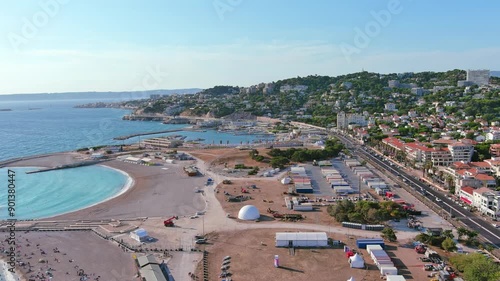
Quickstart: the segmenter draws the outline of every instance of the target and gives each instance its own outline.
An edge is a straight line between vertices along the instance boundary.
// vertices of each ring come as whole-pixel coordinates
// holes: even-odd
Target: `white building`
[[[276,247],[328,247],[328,238],[326,232],[276,232]]]
[[[467,81],[469,81],[475,84],[480,86],[487,85],[489,84],[490,72],[490,70],[467,70]]]
[[[488,188],[483,187],[473,191],[474,206],[477,207],[480,212],[493,218],[496,218],[500,216],[500,194]]]
[[[385,110],[390,111],[396,111],[397,109],[396,110],[396,105],[393,103],[386,103],[385,106]]]
[[[388,82],[388,86],[391,88],[396,88],[400,86],[400,84],[398,80],[389,80]]]
[[[421,87],[416,87],[411,89],[411,93],[416,95],[417,96],[422,96],[424,92],[424,89]]]
[[[486,134],[486,140],[500,140],[500,131],[496,130],[494,131],[490,131],[490,132]]]
[[[471,161],[473,153],[474,153],[474,146],[473,144],[462,141],[463,142],[456,142],[448,145],[448,148],[451,154],[452,159],[452,163],[454,162],[458,162],[462,161],[467,163]]]
[[[337,114],[337,128],[340,129],[344,129],[348,128],[349,124],[356,124],[360,126],[365,126],[367,125],[367,121],[365,116],[361,114],[353,113],[347,113],[347,114],[343,111],[342,111]]]
[[[140,228],[136,230],[131,232],[130,235],[130,237],[138,242],[143,242],[147,241],[148,237],[149,237],[147,233],[144,229]]]

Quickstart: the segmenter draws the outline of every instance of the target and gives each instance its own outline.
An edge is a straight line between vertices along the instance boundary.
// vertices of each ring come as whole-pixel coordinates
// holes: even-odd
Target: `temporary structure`
[[[365,267],[363,258],[357,253],[355,255],[349,258],[350,267],[353,268],[363,268]]]
[[[255,220],[259,218],[260,216],[260,214],[258,210],[255,206],[251,205],[247,205],[243,207],[242,207],[239,212],[238,215],[238,219],[245,220]]]
[[[141,228],[131,232],[130,235],[131,238],[139,242],[143,242],[147,240],[148,236],[147,232],[143,229]]]
[[[326,232],[276,232],[276,247],[327,247],[328,245],[328,240]]]

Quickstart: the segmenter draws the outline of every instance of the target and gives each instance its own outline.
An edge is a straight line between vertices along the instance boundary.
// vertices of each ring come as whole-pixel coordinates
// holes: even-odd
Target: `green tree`
[[[441,243],[441,247],[446,251],[451,252],[456,250],[457,249],[456,244],[450,237],[448,237]]]
[[[463,272],[463,277],[468,281],[481,281],[500,280],[500,265],[496,264],[491,260],[478,253],[474,253],[467,255],[461,254],[450,257],[450,261],[459,271]]]
[[[455,238],[454,237],[454,236],[452,232],[452,230],[444,230],[441,235],[441,236],[451,239]]]
[[[381,237],[388,240],[388,241],[393,242],[397,241],[397,238],[395,232],[392,228],[388,227],[386,227],[382,230],[382,234]]]
[[[278,157],[273,157],[270,162],[270,165],[274,168],[279,168],[281,169],[290,162],[289,159],[286,158],[282,156],[276,156]]]

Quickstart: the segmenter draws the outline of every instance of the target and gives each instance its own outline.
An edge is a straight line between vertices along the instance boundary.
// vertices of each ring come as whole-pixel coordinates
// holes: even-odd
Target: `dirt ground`
[[[379,280],[379,272],[373,268],[369,270],[359,269],[351,269],[342,248],[316,249],[295,249],[295,255],[291,256],[287,248],[275,248],[275,233],[283,230],[256,229],[258,230],[247,230],[243,233],[239,232],[230,232],[220,233],[211,238],[212,244],[205,246],[208,253],[208,268],[210,280],[218,280],[222,261],[225,256],[231,256],[230,271],[233,275],[231,280],[290,280],[333,280],[331,276],[335,276],[335,280],[346,280],[352,276],[357,280]],[[275,254],[279,256],[280,262],[280,268],[275,268],[273,263]]]
[[[275,248],[275,233],[284,230],[274,229],[256,229],[254,230],[246,230],[244,234],[239,231],[218,233],[210,238],[211,243],[203,246],[208,252],[208,269],[210,280],[218,280],[222,261],[225,256],[232,256],[229,270],[232,274],[232,280],[285,280],[289,281],[296,280],[326,280],[346,280],[352,276],[358,281],[380,280],[380,275],[376,267],[370,259],[364,254],[368,269],[354,269],[350,267],[342,248],[314,249],[296,249],[293,257],[287,248]],[[279,255],[280,268],[274,268],[274,255]],[[353,247],[356,239],[347,239],[346,244]],[[335,236],[329,235],[333,239],[345,239],[344,235]],[[198,267],[198,273],[202,270],[201,263]]]
[[[257,207],[261,215],[260,222],[275,221],[272,215],[266,211],[269,208],[282,214],[286,213],[301,214],[306,217],[301,222],[335,226],[341,225],[335,222],[333,218],[326,211],[326,206],[320,207],[315,207],[315,211],[300,211],[288,210],[285,204],[284,197],[289,196],[282,193],[288,190],[288,185],[284,185],[280,182],[276,180],[258,179],[244,179],[240,180],[233,180],[231,184],[221,184],[217,186],[218,192],[216,196],[225,211],[233,217],[237,218],[239,210],[246,205],[253,205]],[[225,199],[228,197],[224,194],[224,190],[231,195],[243,195],[250,196],[252,199],[241,202],[229,202]],[[242,188],[246,189],[250,193],[241,193]],[[247,188],[252,185],[256,185],[257,189]],[[312,200],[314,196],[309,195]]]
[[[255,161],[249,157],[250,150],[242,150],[234,148],[223,148],[219,149],[206,149],[194,151],[189,151],[189,154],[204,161],[211,170],[218,174],[233,177],[253,177],[248,175],[248,170],[234,170],[236,164],[244,164],[245,166],[258,167],[261,172],[271,169],[270,165],[266,163]],[[259,155],[267,156],[268,149],[260,148],[258,149]]]
[[[365,249],[357,249],[355,243],[357,237],[330,233],[328,237],[342,242],[359,253],[364,259],[367,269],[355,269],[350,267],[342,248],[313,249],[296,249],[293,257],[287,248],[275,248],[275,233],[286,231],[282,229],[252,229],[252,230],[212,233],[208,235],[210,243],[205,245],[199,245],[198,247],[208,252],[208,269],[210,280],[218,280],[224,256],[231,256],[229,271],[232,275],[233,280],[284,280],[288,281],[295,280],[346,280],[352,276],[358,281],[381,280],[379,270]],[[386,251],[398,269],[398,274],[402,275],[408,280],[429,280],[429,271],[422,270],[425,263],[418,259],[423,254],[418,254],[406,243],[386,243]],[[275,254],[279,256],[280,268],[275,268],[273,263]],[[202,276],[202,262],[197,266],[197,275]]]

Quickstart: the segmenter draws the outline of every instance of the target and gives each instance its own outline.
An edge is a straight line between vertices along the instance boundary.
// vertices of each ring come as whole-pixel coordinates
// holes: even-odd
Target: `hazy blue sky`
[[[34,1],[2,0],[0,4],[0,94],[15,93],[76,91],[119,91],[167,88],[209,87],[222,84],[244,86],[291,77],[311,75],[338,75],[364,70],[385,73],[411,71],[441,71],[451,69],[485,68],[496,70],[500,69],[500,26],[498,22],[500,1],[362,0],[357,1],[241,0],[181,0],[177,1],[161,0],[140,1],[116,0],[38,0]]]

